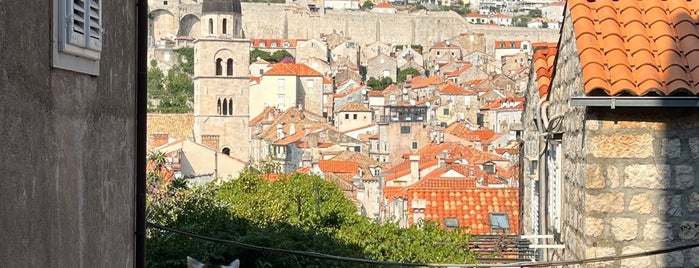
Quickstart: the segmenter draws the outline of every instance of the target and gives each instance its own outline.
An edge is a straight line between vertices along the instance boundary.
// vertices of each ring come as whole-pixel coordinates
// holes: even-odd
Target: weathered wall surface
[[[45,16],[52,14],[51,1],[3,1],[0,11],[0,34],[13,38],[0,38],[0,87],[3,96],[0,100],[0,140],[0,168],[4,175],[0,190],[0,240],[4,241],[0,247],[0,259],[3,267],[132,267],[134,260],[134,217],[135,133],[136,43],[134,30],[136,29],[135,0],[120,1],[103,1],[103,21],[105,30],[99,77],[51,68],[51,19]]]

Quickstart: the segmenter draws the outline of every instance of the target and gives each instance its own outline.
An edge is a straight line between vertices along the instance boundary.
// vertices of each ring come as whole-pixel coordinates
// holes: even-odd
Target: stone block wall
[[[580,65],[570,19],[566,16],[550,100],[549,117],[558,114],[564,115],[559,129],[553,130],[562,132],[563,160],[563,186],[561,242],[566,246],[566,251],[554,250],[549,252],[549,256],[554,256],[553,260],[577,260],[634,253],[665,248],[699,241],[699,140],[699,108],[651,107],[570,107],[571,96],[584,96],[581,78],[579,74]],[[699,265],[699,250],[694,249],[680,252],[591,264],[585,267],[695,267]]]
[[[586,233],[587,257],[599,257],[599,249],[615,254],[624,254],[670,247],[699,241],[699,164],[699,111],[695,108],[620,108],[613,110],[606,108],[588,109],[585,137],[586,156],[584,189]],[[699,266],[699,255],[682,252],[611,262],[608,266],[664,267]]]

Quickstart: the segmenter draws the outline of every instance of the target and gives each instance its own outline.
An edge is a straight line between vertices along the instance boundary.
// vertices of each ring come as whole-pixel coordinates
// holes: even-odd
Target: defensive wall
[[[426,12],[426,14],[382,14],[360,11],[325,10],[325,13],[313,12],[286,4],[242,3],[244,32],[247,38],[319,38],[321,34],[337,33],[361,44],[367,44],[377,41],[398,44],[418,44],[427,48],[437,42],[455,37],[462,33],[470,31],[485,33],[488,46],[486,52],[492,53],[494,40],[528,40],[532,42],[554,42],[558,40],[559,30],[477,25],[470,24],[455,12],[447,11]],[[165,6],[161,3],[150,6],[152,19],[155,25],[168,29],[155,29],[151,32],[155,35],[167,33],[181,35],[191,31],[191,36],[198,36],[198,23],[192,21],[194,17],[201,18],[201,5],[194,3],[173,4]]]

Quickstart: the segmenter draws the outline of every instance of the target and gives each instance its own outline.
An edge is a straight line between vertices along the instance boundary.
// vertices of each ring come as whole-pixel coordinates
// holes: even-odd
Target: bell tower
[[[202,4],[201,31],[200,36],[194,43],[194,136],[197,142],[206,144],[219,151],[244,161],[249,161],[249,143],[250,137],[248,129],[249,115],[249,53],[250,43],[243,35],[241,5],[239,0],[204,0]]]

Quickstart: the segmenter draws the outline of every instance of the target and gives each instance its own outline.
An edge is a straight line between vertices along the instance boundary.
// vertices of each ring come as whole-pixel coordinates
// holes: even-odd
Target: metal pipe
[[[136,62],[137,66],[136,71],[137,80],[136,97],[136,128],[135,169],[135,211],[135,254],[134,267],[139,268],[146,268],[146,243],[145,239],[146,235],[146,153],[147,141],[146,137],[147,119],[147,45],[148,23],[148,7],[147,0],[137,0],[136,9],[136,39],[137,47]]]

